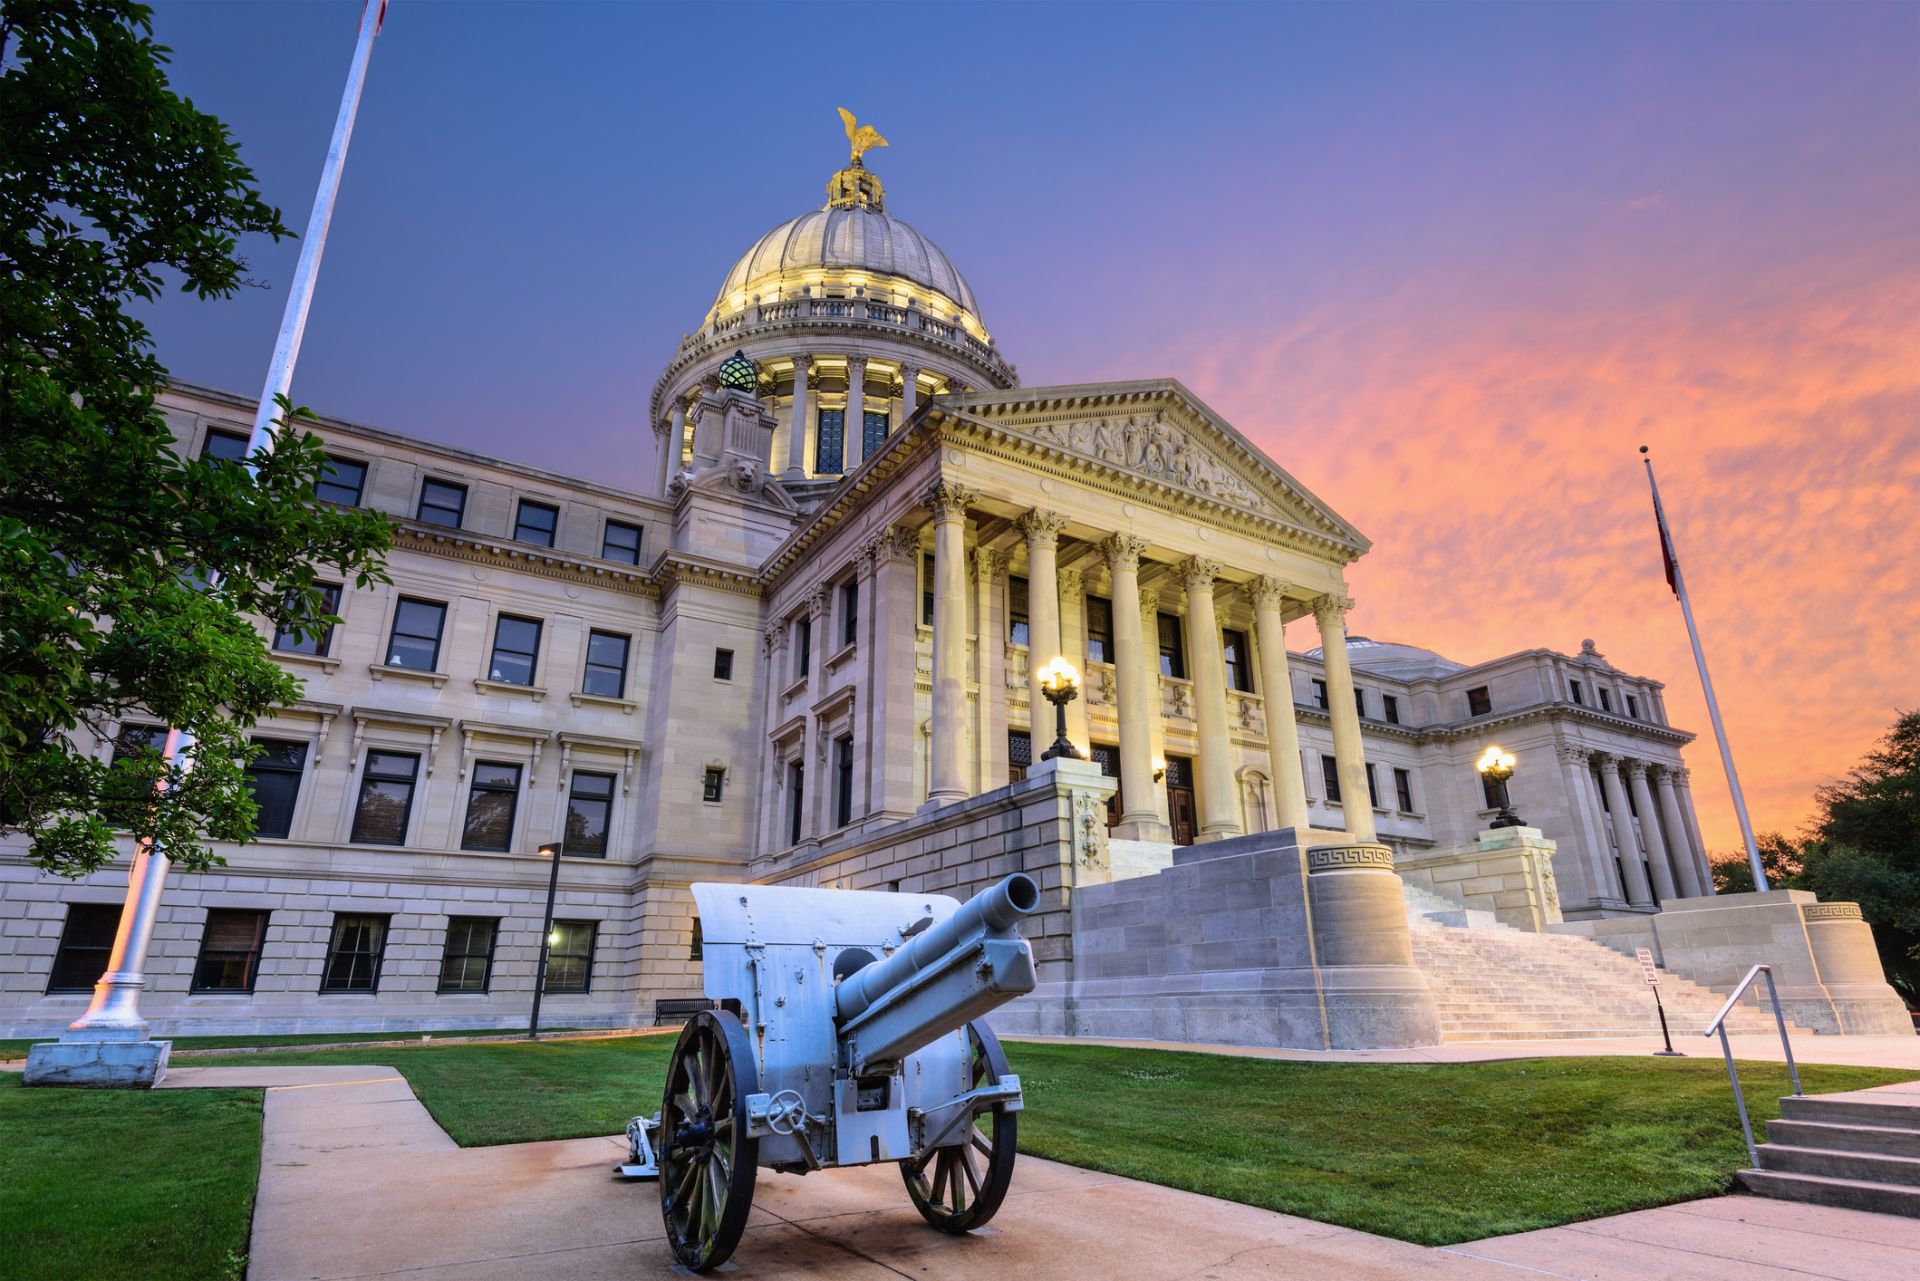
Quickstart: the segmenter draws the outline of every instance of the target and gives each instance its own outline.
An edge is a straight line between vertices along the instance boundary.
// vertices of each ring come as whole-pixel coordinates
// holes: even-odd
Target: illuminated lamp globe
[[[752,394],[757,391],[759,379],[757,365],[738,350],[718,367],[716,378],[720,387]]]

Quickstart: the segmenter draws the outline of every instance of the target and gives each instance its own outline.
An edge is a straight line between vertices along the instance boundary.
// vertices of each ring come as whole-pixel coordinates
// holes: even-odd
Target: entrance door
[[[1191,758],[1170,755],[1167,759],[1166,786],[1173,843],[1177,845],[1190,845],[1194,843],[1197,827]]]

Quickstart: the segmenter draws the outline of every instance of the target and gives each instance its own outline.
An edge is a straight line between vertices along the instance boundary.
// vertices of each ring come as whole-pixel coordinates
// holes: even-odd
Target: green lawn
[[[1020,1128],[1022,1152],[1427,1244],[1447,1244],[1724,1192],[1745,1157],[1723,1069],[1714,1058],[1552,1059],[1490,1064],[1412,1065],[1296,1063],[1151,1050],[1009,1042],[1007,1050],[1028,1091]],[[170,1091],[146,1094],[19,1089],[12,1075],[0,1076],[0,1217],[8,1250],[0,1251],[0,1280],[115,1276],[106,1260],[136,1262],[141,1277],[226,1277],[240,1272],[258,1159],[259,1091]],[[290,1049],[194,1058],[193,1065],[379,1062],[397,1067],[442,1126],[464,1146],[615,1134],[632,1114],[657,1108],[671,1034],[568,1042],[463,1044],[313,1051]],[[1754,1063],[1741,1065],[1756,1125],[1773,1115],[1787,1084],[1783,1067]],[[1810,1093],[1858,1088],[1908,1078],[1909,1073],[1811,1066],[1802,1072]]]
[[[488,1036],[513,1035],[513,1030],[495,1028],[415,1031],[317,1033],[272,1035],[219,1035],[178,1037],[170,1038],[175,1050],[231,1049],[255,1046],[291,1046],[418,1039],[423,1034],[437,1039],[458,1039]],[[0,1039],[0,1062],[26,1059],[31,1045],[56,1038],[51,1035],[36,1038]],[[548,1028],[542,1030],[549,1034],[574,1029]]]
[[[17,1073],[0,1073],[0,1281],[87,1281],[122,1276],[151,1281],[235,1281],[243,1275],[260,1148],[261,1090],[131,1092],[22,1088]]]

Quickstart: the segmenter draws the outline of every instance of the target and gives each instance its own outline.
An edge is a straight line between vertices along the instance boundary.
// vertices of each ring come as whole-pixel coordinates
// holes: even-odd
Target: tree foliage
[[[257,475],[227,462],[182,459],[155,398],[166,377],[134,305],[158,298],[170,282],[205,299],[228,297],[245,282],[240,236],[291,234],[260,196],[223,123],[170,91],[146,7],[117,0],[3,0],[0,32],[0,584],[0,828],[28,832],[37,865],[67,875],[84,875],[112,858],[114,828],[155,841],[187,868],[218,862],[207,842],[250,839],[255,811],[243,770],[253,751],[246,732],[263,715],[298,698],[301,683],[275,665],[255,617],[311,636],[328,624],[319,566],[359,587],[379,579],[392,531],[384,516],[316,502],[327,458],[284,401],[272,448],[253,457]],[[196,750],[172,767],[148,750],[107,764],[95,746],[128,719],[173,725],[194,736]]]
[[[1759,842],[1771,885],[1813,891],[1824,901],[1856,902],[1873,929],[1887,978],[1913,1008],[1920,1008],[1920,711],[1903,712],[1865,760],[1841,779],[1818,790],[1819,814],[1801,839],[1771,833]],[[1721,893],[1754,888],[1744,855],[1719,855],[1713,861],[1716,887]]]

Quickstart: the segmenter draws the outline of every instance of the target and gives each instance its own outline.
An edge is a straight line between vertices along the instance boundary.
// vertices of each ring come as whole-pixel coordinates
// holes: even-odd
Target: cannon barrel
[[[1016,872],[969,899],[952,916],[914,936],[888,958],[871,963],[840,981],[835,992],[835,1017],[843,1035],[853,1041],[855,1071],[874,1061],[894,1060],[1035,987],[1032,953],[1017,931],[1017,922],[1037,909],[1040,889],[1032,878]]]

